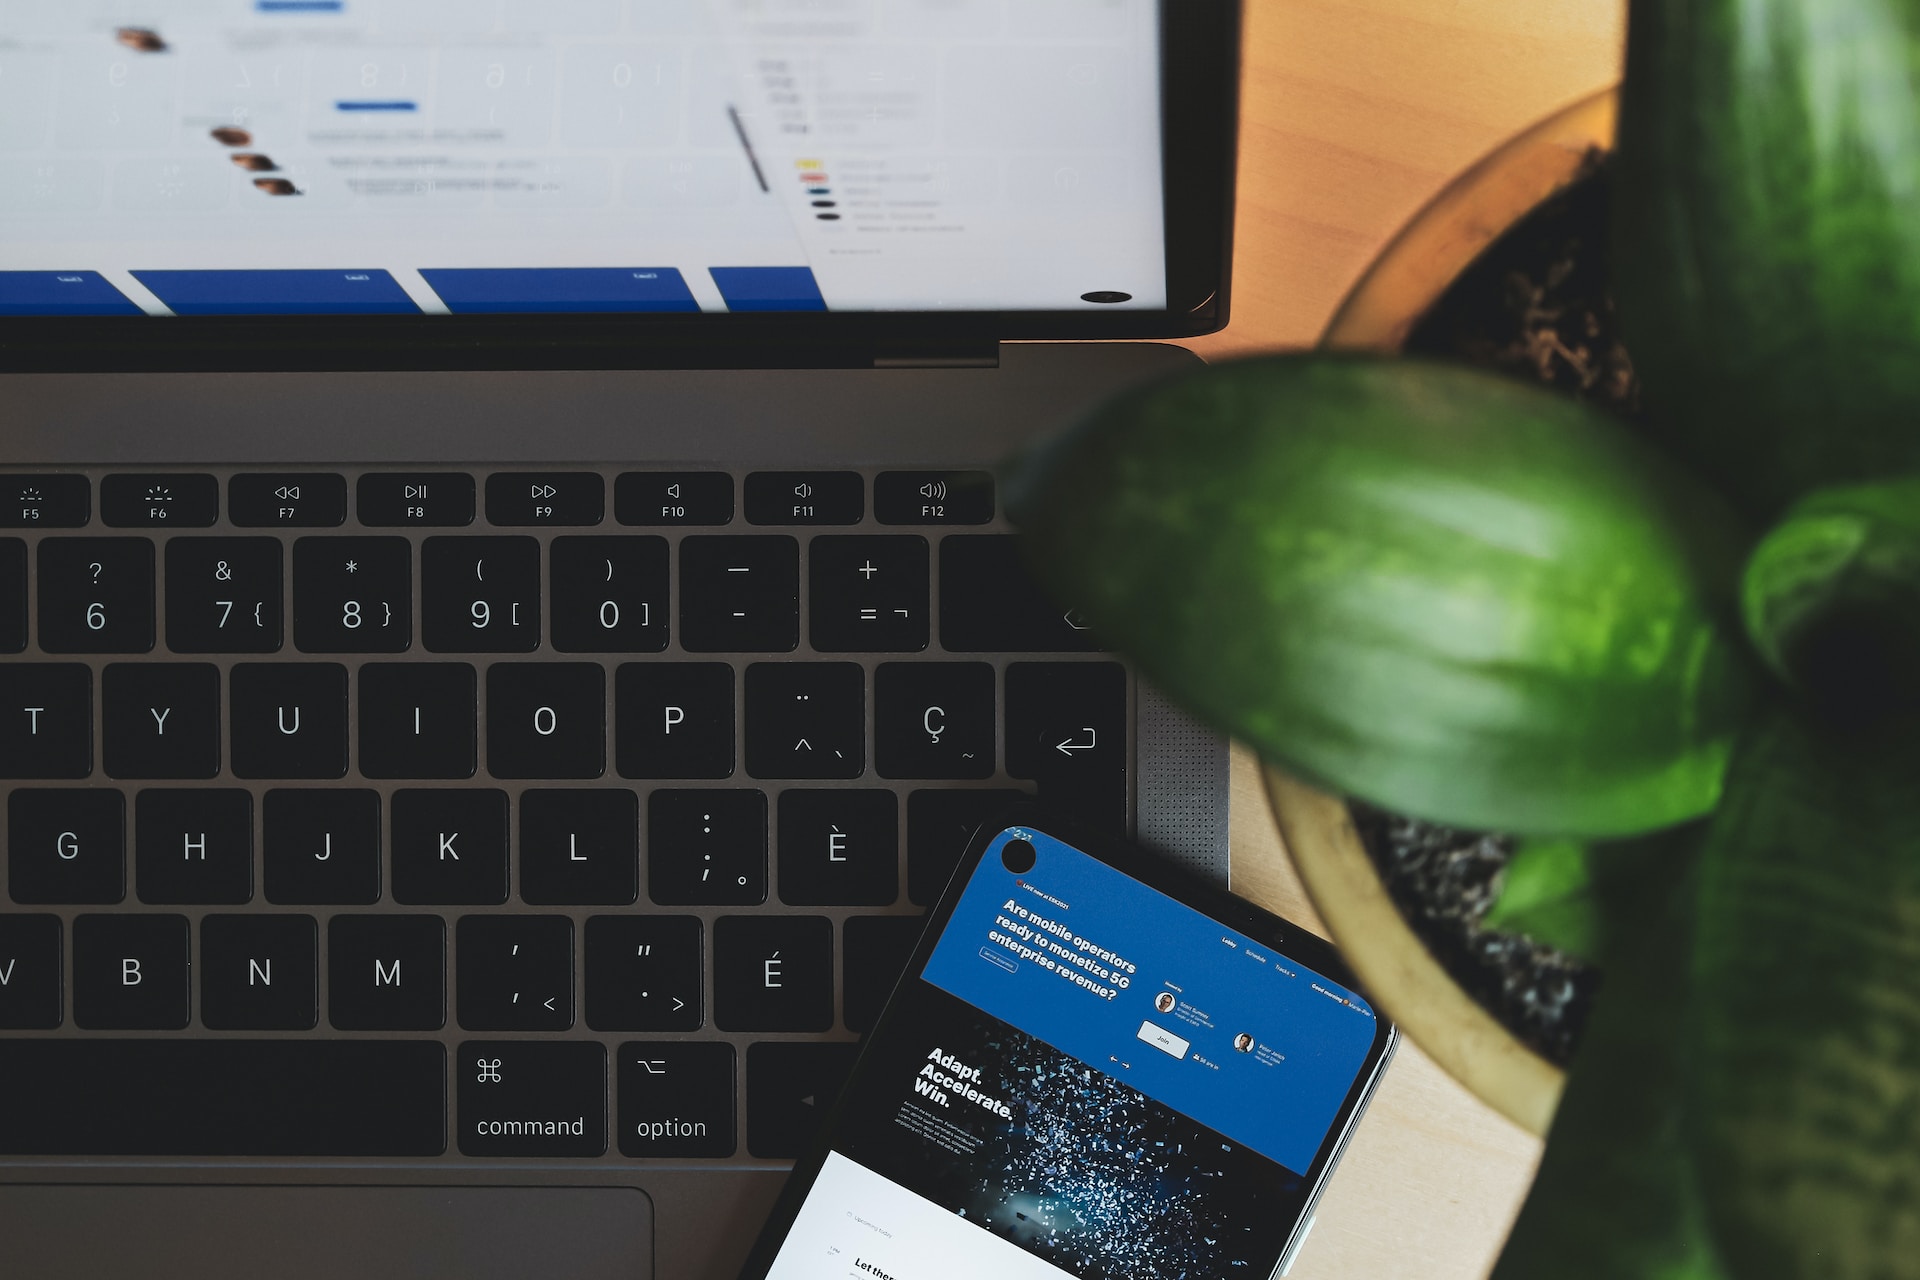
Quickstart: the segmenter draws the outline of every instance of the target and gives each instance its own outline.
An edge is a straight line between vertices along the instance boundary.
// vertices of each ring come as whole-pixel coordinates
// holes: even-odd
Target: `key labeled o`
[[[533,725],[536,732],[543,736],[550,736],[557,730],[557,715],[552,707],[540,707],[535,710],[533,717]]]

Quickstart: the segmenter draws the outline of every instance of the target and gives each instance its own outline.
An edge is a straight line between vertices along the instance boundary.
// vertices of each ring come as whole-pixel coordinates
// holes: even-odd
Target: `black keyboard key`
[[[237,475],[229,480],[228,498],[230,522],[241,527],[323,528],[341,526],[347,515],[347,491],[344,476],[324,473],[257,473]]]
[[[267,792],[263,804],[263,885],[267,901],[287,905],[368,905],[380,900],[380,805],[378,793],[370,790],[278,789]]]
[[[215,1030],[310,1030],[316,1026],[318,1014],[317,928],[313,917],[304,915],[207,915],[201,922],[199,961],[202,1024]]]
[[[908,797],[908,897],[913,904],[924,907],[933,904],[945,889],[976,830],[985,822],[996,821],[1013,805],[1033,799],[1028,793],[1009,789],[984,790],[917,790]]]
[[[440,917],[427,915],[335,915],[329,923],[328,944],[329,1022],[335,1029],[353,1031],[437,1030],[445,1026],[445,923]]]
[[[649,472],[621,474],[615,481],[615,507],[618,523],[630,526],[709,526],[730,524],[734,514],[733,477],[723,472]]]
[[[0,915],[0,1030],[41,1030],[58,1028],[62,1021],[61,925],[58,917],[50,915]]]
[[[843,926],[844,996],[843,1016],[848,1031],[863,1034],[872,1028],[900,978],[925,927],[924,916],[889,916],[881,917],[850,917]]]
[[[488,670],[487,717],[489,773],[498,778],[597,778],[605,772],[605,670],[595,663],[496,663]]]
[[[858,777],[865,769],[865,673],[853,663],[756,663],[746,669],[746,770],[756,778],[832,779]]]
[[[875,762],[878,775],[888,778],[934,779],[983,779],[993,775],[996,760],[995,683],[993,668],[987,663],[887,663],[875,671]]]
[[[374,473],[361,476],[357,485],[357,502],[360,523],[370,527],[466,527],[474,521],[476,510],[476,485],[473,476],[462,473]]]
[[[894,525],[977,525],[991,522],[996,508],[993,477],[984,471],[884,472],[875,479],[874,504],[877,521]]]
[[[139,915],[81,915],[73,925],[74,1021],[86,1030],[178,1030],[187,1027],[190,1012],[188,920],[180,915],[145,914]],[[9,1127],[0,1123],[0,1134]]]
[[[669,636],[669,549],[665,539],[645,536],[621,537],[560,537],[552,542],[552,642],[559,651],[577,653],[623,653],[660,652],[666,648]]]
[[[92,773],[92,672],[79,664],[30,664],[0,663],[0,776],[9,779],[85,778]]]
[[[166,553],[166,636],[168,648],[179,653],[267,653],[279,651],[283,642],[283,570],[281,542],[273,538],[175,538],[168,541]]]
[[[412,594],[411,545],[402,537],[305,537],[295,542],[293,608],[295,645],[307,653],[394,653],[406,651],[412,644],[411,608]]]
[[[767,886],[767,806],[765,794],[756,790],[655,790],[649,798],[648,831],[648,883],[651,900],[661,905],[753,905],[765,902]]]
[[[445,1153],[446,1053],[439,1042],[198,1039],[75,1039],[18,1040],[0,1043],[0,1075],[10,1086],[0,1094],[0,1153],[42,1156],[434,1157]]]
[[[10,898],[20,904],[115,904],[125,897],[125,801],[120,791],[97,789],[19,789],[10,794],[8,806],[8,873]]]
[[[889,905],[897,899],[899,886],[898,801],[891,790],[785,790],[778,801],[778,879],[780,900],[791,905]]]
[[[140,902],[152,904],[244,904],[252,898],[252,797],[244,790],[148,790],[137,795],[135,810],[135,847],[136,889]]]
[[[726,1158],[736,1151],[736,1055],[731,1043],[650,1041],[621,1043],[618,1052],[618,1124],[620,1153],[631,1158]]]
[[[210,664],[142,664],[107,665],[102,675],[104,758],[105,771],[115,778],[212,778],[218,773],[220,757],[220,682],[218,669]]]
[[[306,664],[260,663],[234,665],[231,674],[232,769],[241,778],[343,778],[348,762],[348,727],[347,670],[338,664]]]
[[[396,664],[363,665],[359,674],[359,771],[369,778],[418,778],[453,779],[473,777],[477,767],[477,679],[473,666],[458,663]]]
[[[211,474],[110,474],[101,483],[101,518],[106,525],[119,528],[158,527],[207,527],[216,522],[219,514],[219,486]]]
[[[759,472],[748,475],[744,485],[746,519],[754,525],[847,525],[860,523],[865,513],[864,479],[856,472]]]
[[[793,1159],[803,1154],[812,1144],[823,1117],[839,1093],[852,1069],[858,1046],[850,1043],[755,1043],[747,1050],[747,1144],[750,1155],[762,1159]]]
[[[87,476],[66,474],[41,474],[37,475],[14,475],[0,478],[0,527],[19,528],[74,528],[86,526],[91,517],[91,488]]]
[[[1056,602],[1032,576],[1023,559],[1018,539],[1013,535],[951,535],[941,541],[940,635],[942,647],[953,652],[1081,652],[1101,648],[1077,613]]]
[[[799,578],[797,541],[787,536],[700,536],[683,538],[680,549],[680,631],[682,647],[693,652],[792,652],[799,644]]]
[[[573,924],[569,918],[556,916],[465,916],[458,922],[456,943],[458,1021],[467,1030],[564,1031],[573,1025]]]
[[[586,925],[585,1013],[587,1025],[595,1031],[695,1031],[702,1026],[702,921],[692,916],[620,916],[593,916]]]
[[[422,556],[422,634],[427,649],[437,652],[529,652],[538,647],[540,635],[540,551],[538,542],[529,537],[436,537],[425,540]]]
[[[633,790],[528,790],[522,796],[519,812],[520,898],[532,905],[631,905],[639,898],[638,804]]]
[[[146,653],[154,647],[154,549],[146,538],[48,538],[38,547],[40,648],[51,653]]]
[[[823,652],[918,652],[928,647],[930,622],[929,549],[925,539],[909,535],[883,536],[820,536],[810,543],[810,632],[813,648]]]
[[[1127,720],[1125,671],[1117,663],[1013,663],[1006,673],[1006,764],[1009,775],[1038,782],[1041,801],[1075,814],[1090,824],[1117,834],[1126,826]]]
[[[489,476],[486,487],[488,522],[500,526],[588,526],[600,524],[604,518],[605,488],[603,477],[591,472],[568,472],[560,473],[502,473]]]
[[[639,663],[622,665],[616,673],[616,761],[619,774],[625,778],[650,779],[727,778],[735,771],[735,688],[733,667],[724,663]]]
[[[596,1157],[606,1154],[607,1071],[605,1046],[594,1042],[535,1042],[471,1041],[461,1044],[456,1059],[459,1148],[463,1155],[478,1157]]]
[[[714,925],[715,1023],[723,1031],[826,1031],[833,1025],[833,964],[831,924],[826,918],[806,916],[724,916]]]
[[[508,899],[508,799],[504,791],[471,789],[467,790],[402,790],[392,797],[392,896],[395,901],[411,905],[499,905]]]
[[[28,569],[25,543],[18,539],[0,539],[0,652],[15,653],[24,651],[28,637]]]

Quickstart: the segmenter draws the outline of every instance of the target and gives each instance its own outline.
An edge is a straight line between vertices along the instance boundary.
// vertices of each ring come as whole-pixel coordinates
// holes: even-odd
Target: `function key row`
[[[605,478],[594,472],[500,472],[486,477],[485,516],[492,525],[507,527],[584,527],[602,524],[606,516]],[[764,526],[858,525],[866,516],[866,480],[856,471],[752,472],[743,484],[746,522]],[[219,481],[206,473],[131,473],[108,475],[101,483],[99,515],[104,525],[117,528],[207,528],[218,521],[220,508]],[[727,472],[658,472],[622,473],[614,484],[614,517],[619,524],[639,527],[727,525],[735,516],[734,480]],[[329,528],[348,520],[348,481],[331,473],[254,473],[233,476],[228,483],[228,516],[240,528]],[[471,473],[366,473],[357,483],[359,521],[369,527],[466,527],[476,520],[478,487]],[[995,504],[992,477],[984,472],[883,472],[874,481],[874,516],[883,525],[980,525],[993,519]],[[92,518],[91,484],[82,474],[43,474],[0,477],[0,528],[78,528]]]

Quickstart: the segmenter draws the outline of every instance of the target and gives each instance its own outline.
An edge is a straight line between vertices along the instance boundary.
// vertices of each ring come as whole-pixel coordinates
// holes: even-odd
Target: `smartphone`
[[[1023,811],[977,833],[809,1153],[796,1166],[742,1275],[744,1280],[1131,1280],[1144,1276],[1267,1277],[1283,1273],[1310,1225],[1313,1204],[1392,1054],[1397,1032],[1376,1012],[1328,942],[1136,850]]]

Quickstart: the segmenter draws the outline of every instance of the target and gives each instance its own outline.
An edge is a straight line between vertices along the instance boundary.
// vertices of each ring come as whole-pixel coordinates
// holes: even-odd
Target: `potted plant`
[[[1332,353],[1225,365],[1128,396],[1023,461],[1008,496],[1046,578],[1162,688],[1296,778],[1410,815],[1521,836],[1506,892],[1525,886],[1533,927],[1594,955],[1605,977],[1537,1178],[1498,1276],[1889,1276],[1913,1273],[1920,1254],[1920,640],[1920,7],[1909,0],[1632,0],[1614,189],[1614,293],[1644,387],[1644,430],[1567,398],[1449,365]]]

